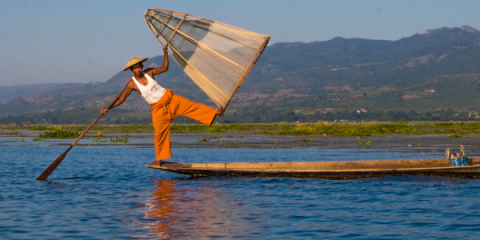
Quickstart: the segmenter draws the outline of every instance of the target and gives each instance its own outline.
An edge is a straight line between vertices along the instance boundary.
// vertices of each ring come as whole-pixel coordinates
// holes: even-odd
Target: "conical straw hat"
[[[144,61],[148,60],[148,58],[144,58],[132,57],[123,70],[124,71],[128,70],[130,67],[138,63],[144,62]]]

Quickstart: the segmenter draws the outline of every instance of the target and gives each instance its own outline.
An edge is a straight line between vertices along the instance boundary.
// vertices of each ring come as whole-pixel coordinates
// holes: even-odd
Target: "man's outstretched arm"
[[[130,80],[125,87],[119,99],[113,104],[111,108],[114,108],[122,104],[128,97],[131,93],[131,92],[136,90],[134,86],[136,84],[134,82]],[[108,112],[110,108],[106,107],[104,107],[103,109],[102,107],[101,113],[104,115]]]

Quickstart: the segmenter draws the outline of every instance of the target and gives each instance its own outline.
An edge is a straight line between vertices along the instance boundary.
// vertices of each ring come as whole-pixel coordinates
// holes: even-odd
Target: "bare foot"
[[[225,116],[224,115],[224,110],[223,106],[219,106],[221,107],[217,109],[217,115],[221,117]]]

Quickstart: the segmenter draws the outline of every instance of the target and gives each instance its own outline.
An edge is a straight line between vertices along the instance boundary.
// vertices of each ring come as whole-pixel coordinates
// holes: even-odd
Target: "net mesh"
[[[269,40],[269,36],[259,34],[225,24],[179,12],[162,9],[149,9],[145,14],[146,21],[152,32],[162,45],[170,45],[172,57],[184,71],[207,95],[217,105],[226,108],[238,89],[252,69],[256,62],[263,52]]]

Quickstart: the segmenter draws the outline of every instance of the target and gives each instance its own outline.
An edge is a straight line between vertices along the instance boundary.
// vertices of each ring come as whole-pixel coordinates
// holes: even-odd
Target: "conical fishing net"
[[[157,39],[163,45],[168,44],[172,51],[173,58],[184,71],[209,97],[216,105],[226,107],[263,52],[269,40],[269,36],[259,34],[225,24],[179,12],[162,9],[149,9],[144,15],[148,25]]]

